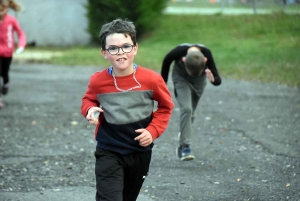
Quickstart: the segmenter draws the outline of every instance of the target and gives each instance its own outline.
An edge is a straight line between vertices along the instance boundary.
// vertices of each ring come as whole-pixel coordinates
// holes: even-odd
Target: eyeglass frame
[[[119,53],[121,48],[123,52],[126,53],[130,53],[136,45],[128,44],[124,44],[124,45],[120,47],[118,46],[113,45],[106,49],[104,49],[104,50],[109,52],[109,54],[114,55],[120,54]],[[117,53],[114,54],[110,53],[110,50],[108,50],[112,47],[114,47],[118,48],[118,49]],[[128,46],[126,45],[131,46],[131,50],[129,52],[125,52],[123,49],[124,46]]]

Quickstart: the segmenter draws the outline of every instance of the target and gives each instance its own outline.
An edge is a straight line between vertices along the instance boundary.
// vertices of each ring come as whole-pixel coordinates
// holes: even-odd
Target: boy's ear
[[[206,64],[207,61],[207,57],[204,57],[204,61]]]
[[[186,61],[186,57],[182,57],[182,61],[185,62]]]
[[[106,51],[101,49],[101,53],[106,60],[107,58]]]
[[[137,42],[134,48],[134,55],[138,54],[137,53],[138,47],[138,45]]]

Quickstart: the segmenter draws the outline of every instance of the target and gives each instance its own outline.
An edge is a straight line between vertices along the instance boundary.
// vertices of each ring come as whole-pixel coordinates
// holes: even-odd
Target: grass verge
[[[235,16],[225,15],[165,15],[157,24],[157,29],[139,41],[139,50],[135,60],[136,63],[160,72],[161,63],[165,54],[177,45],[181,43],[200,43],[204,44],[212,50],[216,63],[222,77],[252,81],[271,82],[293,86],[300,86],[300,15],[289,15],[281,13],[276,13],[269,15],[241,15]],[[32,51],[49,51],[62,53],[59,56],[37,61],[33,58],[29,59],[30,62],[43,62],[64,65],[101,66],[106,68],[109,64],[106,60],[102,58],[99,47],[91,46],[84,47],[56,48],[27,48],[28,55]]]

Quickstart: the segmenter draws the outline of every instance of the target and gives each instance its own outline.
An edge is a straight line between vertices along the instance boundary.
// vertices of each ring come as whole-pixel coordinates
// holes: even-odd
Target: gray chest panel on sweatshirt
[[[104,111],[103,113],[105,118],[108,123],[120,125],[120,124],[124,124],[136,122],[142,119],[149,117],[153,111],[154,106],[154,102],[152,98],[153,94],[153,90],[139,90],[141,91],[118,92],[114,93],[102,94],[97,95],[99,103],[100,103]]]

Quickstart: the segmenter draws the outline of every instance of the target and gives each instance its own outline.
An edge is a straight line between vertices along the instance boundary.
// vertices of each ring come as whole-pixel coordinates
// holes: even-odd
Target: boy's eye
[[[133,46],[126,44],[128,45],[124,45],[123,48],[128,49],[126,48],[131,48]]]
[[[118,47],[112,46],[107,49],[113,51],[119,50],[118,49]]]

